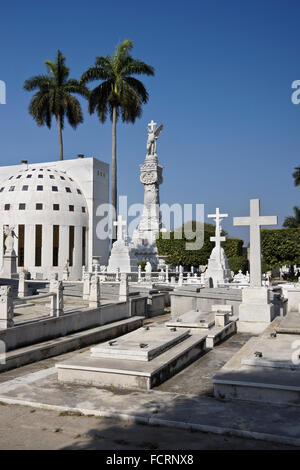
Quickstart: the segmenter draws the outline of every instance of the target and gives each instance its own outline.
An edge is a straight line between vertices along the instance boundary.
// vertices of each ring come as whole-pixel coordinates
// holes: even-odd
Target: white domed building
[[[103,265],[107,263],[109,248],[109,239],[103,240],[98,239],[96,235],[96,227],[100,218],[95,214],[99,205],[108,203],[109,171],[109,165],[94,158],[79,158],[75,159],[37,164],[29,164],[25,162],[20,165],[0,167],[0,209],[2,230],[0,228],[0,260],[3,260],[4,250],[3,228],[6,224],[13,228],[16,235],[14,246],[17,257],[17,271],[28,270],[33,278],[47,279],[52,272],[57,272],[62,279],[64,268],[68,263],[69,276],[71,280],[81,279],[83,265],[91,269],[93,256],[99,256]]]

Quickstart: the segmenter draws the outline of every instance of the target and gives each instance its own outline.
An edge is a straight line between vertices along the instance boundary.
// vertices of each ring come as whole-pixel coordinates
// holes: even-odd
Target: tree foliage
[[[296,167],[295,166],[295,170],[293,174],[294,181],[294,185],[296,186],[300,186],[300,166]]]
[[[190,243],[192,233],[186,230],[181,234],[182,238],[180,239],[176,239],[175,232],[173,231],[167,233],[168,239],[164,238],[161,232],[156,242],[159,255],[167,256],[166,263],[173,265],[181,265],[187,267],[203,265],[206,265],[210,256],[212,250],[215,244],[210,241],[210,237],[214,235],[215,231],[215,227],[211,224],[205,224],[204,237],[204,243],[201,249],[195,250],[186,250],[186,243]],[[237,256],[241,256],[242,252],[243,240],[239,239],[232,239],[228,238],[222,245],[226,254],[228,257]]]
[[[296,206],[293,208],[294,212],[294,216],[289,216],[285,218],[283,225],[283,227],[288,228],[299,228],[300,226],[300,208]]]
[[[76,128],[78,124],[83,122],[83,117],[80,103],[72,94],[77,94],[88,98],[89,92],[85,85],[74,79],[69,77],[69,69],[65,63],[65,58],[59,49],[56,56],[55,62],[48,60],[44,62],[47,68],[47,74],[35,76],[25,81],[23,86],[25,90],[30,91],[37,90],[30,102],[29,111],[33,118],[39,126],[46,125],[51,129],[52,117],[56,118],[58,126],[59,138],[61,141],[61,133],[64,126],[65,116],[72,128]],[[60,150],[60,158],[63,159],[62,147]]]
[[[248,260],[245,257],[241,256],[237,256],[235,255],[228,258],[228,262],[230,270],[234,272],[235,274],[239,272],[240,270],[245,274],[247,270],[249,270]]]
[[[272,269],[278,266],[296,264],[300,264],[300,228],[285,228],[283,229],[262,229],[262,253],[264,262]]]
[[[113,115],[113,108],[116,108],[117,114],[117,118],[121,115],[123,121],[134,123],[137,117],[140,117],[142,112],[142,105],[148,102],[148,93],[142,82],[133,77],[133,75],[154,75],[154,68],[142,61],[134,58],[130,55],[133,45],[132,41],[126,40],[116,47],[115,53],[111,56],[102,56],[96,57],[95,65],[91,67],[82,75],[81,79],[82,83],[86,83],[96,80],[103,81],[91,91],[89,102],[89,110],[91,114],[96,111],[101,122],[105,122],[109,113],[111,120]]]

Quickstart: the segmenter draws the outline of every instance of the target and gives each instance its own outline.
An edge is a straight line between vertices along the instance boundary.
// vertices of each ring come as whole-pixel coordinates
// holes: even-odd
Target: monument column
[[[156,150],[156,144],[164,125],[156,127],[157,123],[152,120],[148,125],[147,153],[144,164],[140,166],[140,181],[144,186],[144,203],[142,216],[138,226],[133,235],[133,242],[136,248],[136,255],[140,261],[150,261],[153,267],[158,264],[158,259],[156,245],[156,236],[162,228],[160,209],[159,187],[163,181],[162,174],[163,168],[158,162],[158,158]]]

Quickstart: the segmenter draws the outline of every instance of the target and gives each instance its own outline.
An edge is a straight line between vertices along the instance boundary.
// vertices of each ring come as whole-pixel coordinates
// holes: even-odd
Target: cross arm
[[[250,217],[234,217],[233,220],[233,225],[236,226],[249,226],[250,224]]]
[[[277,225],[278,223],[278,217],[276,216],[260,216],[259,223],[260,221],[260,225]]]

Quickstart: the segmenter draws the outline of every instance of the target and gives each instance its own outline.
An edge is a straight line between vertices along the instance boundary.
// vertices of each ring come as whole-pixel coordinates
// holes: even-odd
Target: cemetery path
[[[10,432],[16,431],[19,413],[24,413],[27,417],[32,409],[36,411],[31,414],[37,417],[45,412],[51,422],[51,416],[65,417],[81,419],[86,423],[87,415],[93,415],[101,431],[103,425],[105,429],[120,428],[120,433],[129,428],[135,437],[136,427],[143,426],[152,437],[149,441],[140,442],[140,448],[135,442],[136,437],[129,441],[125,439],[127,447],[137,445],[134,449],[141,448],[142,442],[156,442],[154,438],[155,434],[167,435],[166,427],[171,427],[174,443],[164,441],[167,449],[171,449],[179,442],[174,437],[174,432],[179,434],[197,430],[194,444],[190,444],[191,440],[183,441],[181,448],[204,448],[213,434],[212,448],[236,448],[235,438],[245,443],[252,448],[269,448],[287,445],[300,446],[300,407],[259,404],[248,402],[225,402],[211,397],[211,377],[247,339],[247,335],[235,335],[159,387],[150,391],[106,389],[89,386],[63,384],[57,381],[57,373],[54,367],[55,363],[79,353],[69,353],[58,358],[53,358],[1,374],[0,387],[0,401],[8,406],[0,406],[0,446],[5,444],[5,419],[6,413],[10,414]],[[56,436],[44,445],[74,446],[80,448],[85,445],[93,447],[87,440],[98,428],[91,427],[82,434],[89,437],[78,441],[67,431],[63,442],[56,444]],[[60,420],[56,419],[55,429],[60,429]],[[27,421],[23,421],[23,431],[26,435]],[[101,445],[115,445],[103,441]],[[183,447],[196,444],[201,447]],[[157,433],[157,425],[161,426]],[[16,420],[12,417],[16,414]]]

